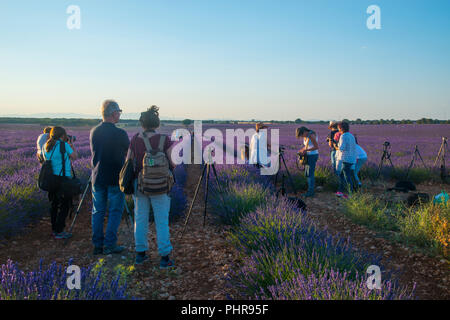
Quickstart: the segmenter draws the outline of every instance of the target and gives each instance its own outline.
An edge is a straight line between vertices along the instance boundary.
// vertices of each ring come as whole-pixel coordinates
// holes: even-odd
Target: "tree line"
[[[83,126],[89,126],[93,127],[102,121],[99,119],[79,119],[57,118],[26,118],[0,117],[0,123],[7,124],[35,124],[43,126],[70,126],[74,127]],[[372,125],[395,124],[450,124],[450,120],[443,120],[424,118],[417,120],[402,120],[388,119],[368,120],[356,119],[357,120],[342,119],[352,124],[365,124]],[[251,120],[201,120],[205,124],[253,124],[260,121],[253,119]],[[266,123],[289,124],[328,124],[329,121],[308,121],[298,118],[293,121],[282,121],[276,120],[262,121]],[[161,120],[162,125],[167,124],[181,124],[187,126],[192,124],[195,120],[187,119],[181,120]],[[126,127],[132,127],[139,126],[139,120],[121,119],[120,121],[120,125]]]

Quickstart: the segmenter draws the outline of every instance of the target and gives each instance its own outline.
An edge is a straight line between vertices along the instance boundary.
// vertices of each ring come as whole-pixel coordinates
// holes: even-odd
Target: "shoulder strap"
[[[154,150],[152,149],[150,141],[145,132],[143,132],[141,138],[142,136],[147,152],[150,152]]]
[[[160,137],[159,145],[158,148],[160,152],[164,152],[164,145],[166,140],[166,136],[161,134]]]
[[[60,149],[62,161],[62,169],[63,177],[67,176],[66,175],[65,168],[65,154],[66,152],[65,147],[65,143],[60,141]],[[61,171],[59,175],[61,176]]]

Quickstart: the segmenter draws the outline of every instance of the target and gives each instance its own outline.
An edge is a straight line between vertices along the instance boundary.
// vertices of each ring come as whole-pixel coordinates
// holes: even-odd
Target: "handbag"
[[[128,151],[128,152],[126,160],[127,159],[122,168],[119,174],[119,187],[121,191],[125,194],[129,195],[134,194],[135,167],[135,161],[134,154],[131,150],[131,145]]]
[[[49,160],[45,159],[45,155],[44,158],[44,162],[43,162],[39,173],[38,182],[38,186],[41,190],[49,192],[55,188],[56,181],[55,176],[53,173],[52,162],[51,164],[51,159],[55,150],[54,148],[51,155]]]

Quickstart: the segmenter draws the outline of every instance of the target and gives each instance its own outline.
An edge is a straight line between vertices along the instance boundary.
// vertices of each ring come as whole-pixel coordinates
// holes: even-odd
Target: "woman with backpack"
[[[45,160],[50,160],[54,177],[54,182],[52,187],[49,191],[48,195],[51,205],[50,213],[51,217],[52,233],[53,237],[58,240],[63,239],[67,239],[72,236],[70,233],[64,232],[66,218],[72,204],[72,196],[68,195],[62,190],[61,185],[64,179],[72,178],[72,166],[71,161],[77,159],[77,153],[64,128],[60,127],[53,127],[50,132],[49,138],[44,147],[44,154]]]
[[[136,264],[141,264],[148,259],[146,252],[149,248],[148,243],[149,216],[150,206],[152,207],[155,221],[158,252],[161,258],[160,263],[160,269],[174,268],[174,264],[169,256],[173,248],[170,241],[169,224],[170,198],[168,194],[173,183],[173,178],[172,174],[173,166],[170,155],[172,143],[168,136],[156,133],[155,130],[160,126],[159,111],[157,106],[153,106],[146,111],[141,113],[140,122],[144,132],[137,134],[132,138],[127,158],[133,159],[135,164],[135,171],[134,196],[135,230]]]
[[[315,132],[305,127],[301,127],[296,129],[296,139],[303,139],[304,147],[298,151],[300,155],[306,155],[307,159],[307,163],[305,167],[305,175],[307,178],[308,186],[308,190],[304,197],[313,197],[315,192],[314,193],[315,185],[315,170],[316,164],[318,160],[319,155],[318,137]]]

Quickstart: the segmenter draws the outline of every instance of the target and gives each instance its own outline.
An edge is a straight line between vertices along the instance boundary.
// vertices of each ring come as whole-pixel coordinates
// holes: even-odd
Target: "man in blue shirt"
[[[93,199],[92,222],[93,234],[92,239],[94,246],[94,254],[109,254],[122,252],[124,248],[117,245],[117,233],[121,220],[122,214],[124,207],[125,195],[119,190],[119,174],[124,162],[130,142],[127,133],[114,125],[119,122],[122,111],[116,101],[110,100],[105,100],[102,106],[102,112],[103,122],[92,129],[90,133],[90,142],[92,157],[92,195]],[[103,231],[103,227],[107,205],[109,214],[105,235]]]

